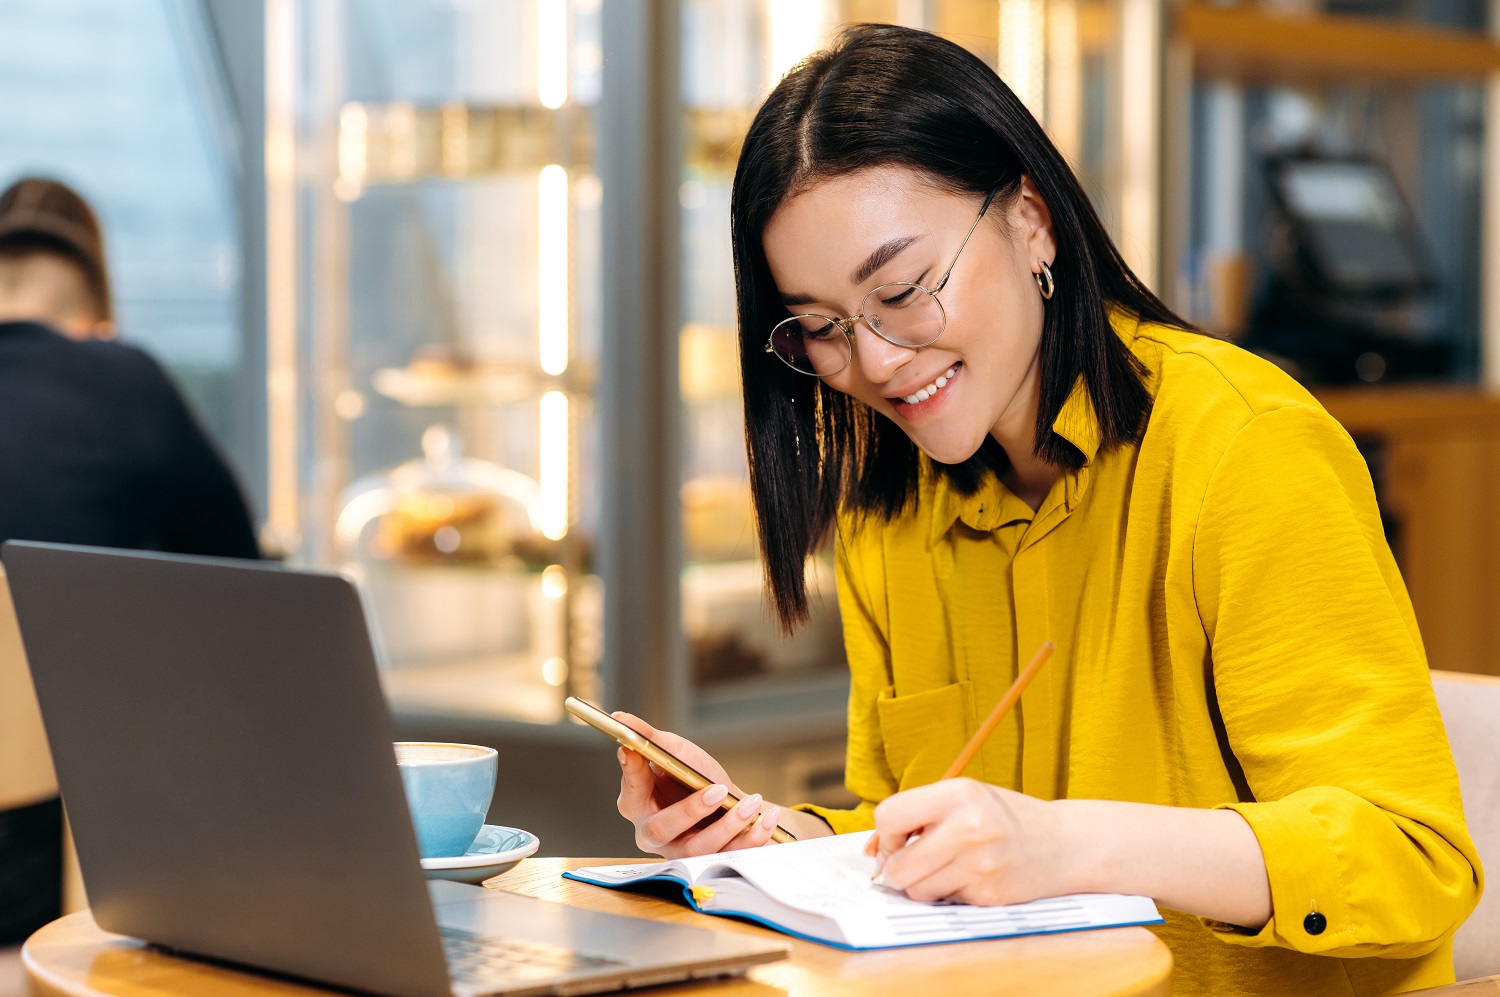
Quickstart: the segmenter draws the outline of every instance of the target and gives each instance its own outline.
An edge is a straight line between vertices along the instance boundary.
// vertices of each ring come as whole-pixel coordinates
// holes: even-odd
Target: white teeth
[[[903,399],[907,404],[914,405],[926,400],[934,395],[947,384],[955,374],[958,365],[954,365],[932,383]]]

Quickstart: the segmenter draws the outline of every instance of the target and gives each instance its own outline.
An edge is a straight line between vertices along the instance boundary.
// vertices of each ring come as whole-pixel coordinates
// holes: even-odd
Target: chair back
[[[1438,671],[1432,671],[1434,689],[1452,749],[1460,781],[1467,824],[1489,878],[1488,887],[1476,910],[1458,931],[1454,941],[1455,970],[1458,981],[1500,974],[1500,882],[1493,877],[1500,876],[1500,677]]]
[[[57,783],[3,567],[0,567],[0,811],[42,802],[58,794]]]

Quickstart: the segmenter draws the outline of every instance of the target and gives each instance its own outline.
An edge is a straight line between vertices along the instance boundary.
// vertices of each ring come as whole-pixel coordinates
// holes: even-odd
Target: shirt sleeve
[[[1209,922],[1226,942],[1340,956],[1416,957],[1438,949],[1473,908],[1482,888],[1482,870],[1464,821],[1458,782],[1410,602],[1383,534],[1367,470],[1349,435],[1323,410],[1302,405],[1256,415],[1232,440],[1208,483],[1194,545],[1194,589],[1211,650],[1212,679],[1227,741],[1252,798],[1228,805],[1250,823],[1264,854],[1273,904],[1272,920],[1255,933]]]
[[[837,834],[873,829],[875,805],[898,790],[898,781],[889,769],[877,709],[880,694],[891,686],[891,669],[882,602],[873,601],[870,594],[886,592],[880,559],[861,555],[862,542],[854,536],[855,522],[851,516],[840,516],[836,542],[836,580],[846,653],[851,677],[848,711],[848,740],[845,781],[848,789],[862,802],[850,810],[803,805],[794,808],[821,816]]]

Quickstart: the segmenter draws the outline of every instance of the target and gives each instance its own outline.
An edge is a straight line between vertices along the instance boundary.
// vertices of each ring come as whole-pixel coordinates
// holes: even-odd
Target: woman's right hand
[[[658,731],[648,723],[628,713],[616,712],[613,716],[714,781],[712,785],[694,793],[633,750],[622,747],[617,751],[622,771],[618,811],[635,825],[636,845],[643,851],[677,858],[759,846],[769,843],[781,810],[773,805],[763,812],[761,795],[742,796],[721,765],[709,754],[687,739],[666,731]],[[740,805],[726,812],[719,805],[730,790],[743,797]]]

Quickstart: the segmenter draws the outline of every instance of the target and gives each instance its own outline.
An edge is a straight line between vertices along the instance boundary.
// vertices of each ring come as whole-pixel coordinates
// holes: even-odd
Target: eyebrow
[[[918,240],[921,236],[907,236],[891,239],[876,249],[854,270],[850,277],[851,285],[857,286],[863,283],[896,256]],[[812,303],[818,299],[809,295],[783,293],[780,299],[787,305],[804,305]]]
[[[921,237],[915,236],[906,236],[890,240],[878,248],[851,274],[850,283],[856,286],[861,284],[897,255]]]

